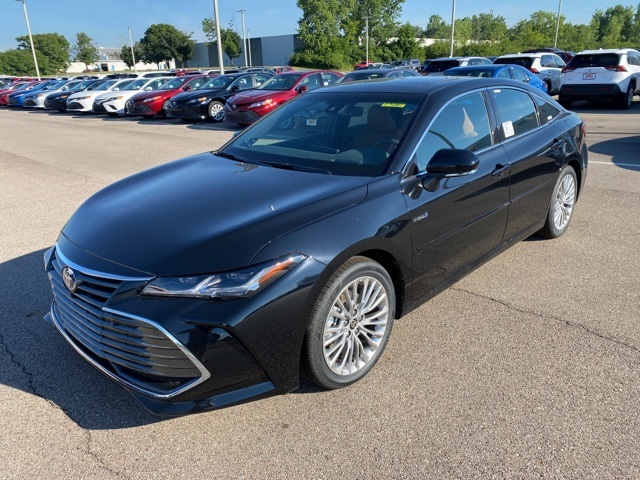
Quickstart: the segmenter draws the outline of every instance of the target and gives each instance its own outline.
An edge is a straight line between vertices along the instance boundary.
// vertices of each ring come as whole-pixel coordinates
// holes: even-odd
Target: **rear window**
[[[533,59],[531,57],[523,56],[524,57],[519,57],[497,58],[494,62],[494,64],[512,64],[519,65],[525,68],[530,69],[533,63]]]
[[[429,65],[426,67],[425,71],[430,72],[444,72],[444,71],[454,67],[458,67],[461,63],[457,60],[444,60],[440,61],[431,61]]]
[[[619,65],[619,55],[614,53],[597,53],[595,54],[578,54],[569,62],[568,66],[575,68],[598,67],[614,67]]]

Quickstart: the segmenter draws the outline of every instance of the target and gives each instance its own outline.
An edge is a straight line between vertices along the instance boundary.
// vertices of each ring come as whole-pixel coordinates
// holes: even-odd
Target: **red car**
[[[279,74],[275,76],[255,89],[240,93],[228,99],[225,105],[226,120],[242,124],[251,124],[274,109],[279,105],[302,93],[335,83],[343,74],[339,72],[329,71],[296,71]]]
[[[211,80],[212,76],[198,75],[200,76],[183,76],[177,77],[168,81],[157,90],[140,92],[131,97],[127,102],[125,106],[125,111],[127,115],[142,116],[149,117],[159,115],[166,116],[166,108],[170,99],[176,95],[183,92],[197,89],[209,80]]]
[[[7,89],[0,90],[0,106],[6,106],[8,103],[8,95],[17,91],[30,90],[34,86],[42,82],[38,81],[29,81],[27,82],[18,82],[14,83],[6,88]]]

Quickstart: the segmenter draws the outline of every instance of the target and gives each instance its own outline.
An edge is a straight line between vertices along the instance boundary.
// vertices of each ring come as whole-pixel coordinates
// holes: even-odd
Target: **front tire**
[[[366,257],[353,257],[337,269],[326,284],[318,298],[311,315],[311,320],[305,336],[302,363],[303,372],[308,379],[321,388],[330,389],[342,388],[358,381],[370,371],[381,356],[390,336],[395,314],[395,292],[392,280],[387,272],[380,264]]]
[[[562,168],[559,176],[553,191],[551,201],[547,215],[545,226],[538,233],[547,238],[556,238],[564,234],[568,227],[572,216],[577,194],[577,177],[574,170],[571,166],[567,165]]]
[[[225,120],[226,115],[224,109],[224,107],[222,103],[218,101],[212,101],[208,106],[208,116],[215,122],[221,122]]]

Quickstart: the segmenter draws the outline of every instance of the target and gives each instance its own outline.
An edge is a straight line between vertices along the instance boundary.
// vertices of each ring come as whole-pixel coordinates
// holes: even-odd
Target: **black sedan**
[[[57,93],[53,93],[45,98],[44,104],[44,108],[57,110],[60,112],[65,112],[67,108],[67,98],[75,93],[88,90],[92,90],[108,81],[106,80],[87,79],[76,85],[71,89],[67,91]]]
[[[170,101],[166,110],[167,116],[171,118],[193,119],[197,120],[210,119],[216,122],[224,121],[226,117],[224,107],[227,100],[238,92],[255,88],[275,75],[271,73],[236,73],[217,76],[195,90],[178,94]]]
[[[354,81],[378,79],[379,78],[392,78],[399,77],[404,78],[421,76],[412,68],[388,68],[374,69],[364,68],[366,69],[361,69],[348,73],[339,79],[336,83],[346,83]]]
[[[255,123],[218,150],[163,165],[112,184],[86,201],[67,222],[55,245],[45,253],[45,263],[55,298],[47,318],[81,356],[110,378],[130,390],[151,411],[169,416],[200,411],[291,391],[298,386],[301,373],[321,388],[343,388],[364,377],[381,357],[396,320],[501,251],[536,232],[547,238],[559,237],[567,230],[587,173],[587,151],[583,121],[537,89],[513,80],[421,77],[353,83],[311,91],[287,103]]]

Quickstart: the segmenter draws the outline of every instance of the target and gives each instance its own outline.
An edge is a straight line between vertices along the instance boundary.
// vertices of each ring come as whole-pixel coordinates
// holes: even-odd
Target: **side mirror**
[[[297,87],[298,94],[302,94],[307,92],[308,90],[308,86],[304,85]]]
[[[114,91],[118,91],[121,89],[118,87],[116,87],[112,90]]]
[[[144,91],[152,91],[152,87],[149,86],[145,88]]]
[[[231,87],[230,90],[231,93],[234,93],[240,90],[240,89],[239,85],[235,85]]]
[[[429,162],[426,169],[427,176],[423,182],[423,187],[427,190],[432,192],[438,190],[441,179],[469,175],[477,170],[479,163],[479,159],[476,154],[468,150],[460,149],[441,149],[436,152]]]

